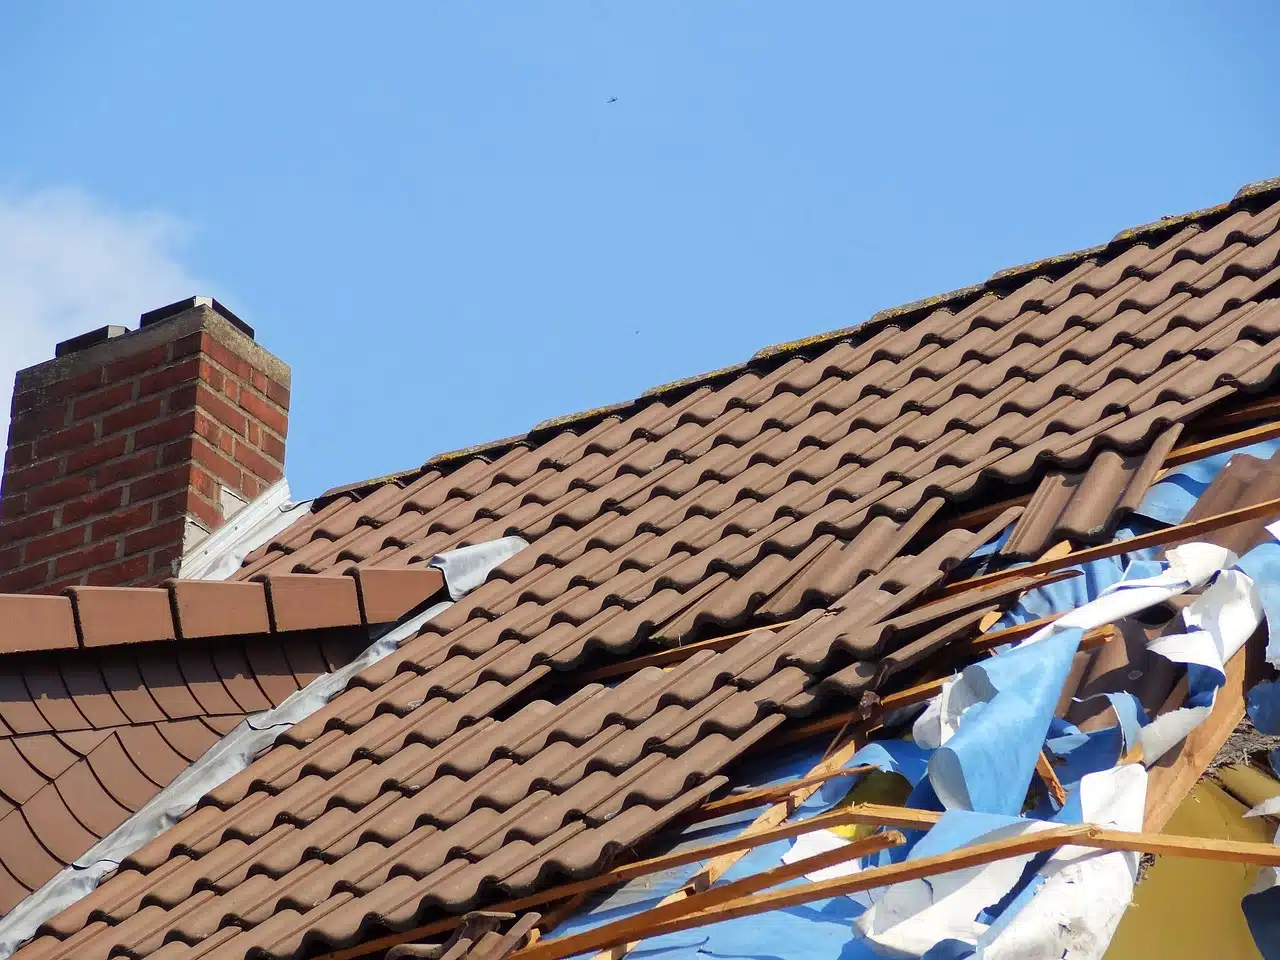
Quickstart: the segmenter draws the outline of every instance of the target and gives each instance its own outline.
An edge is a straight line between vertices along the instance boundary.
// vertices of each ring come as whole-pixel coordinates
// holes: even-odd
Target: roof
[[[179,823],[126,858],[113,878],[45,924],[20,959],[306,957],[601,869],[609,860],[725,787],[734,761],[801,719],[848,706],[920,664],[1028,585],[1016,579],[947,599],[939,590],[975,550],[1019,519],[1017,551],[1070,536],[1102,537],[1146,486],[1187,423],[1275,384],[1280,356],[1280,181],[1267,181],[1221,206],[1126,232],[1096,248],[1002,272],[975,287],[875,316],[860,326],[762,351],[744,365],[650,391],[630,403],[540,425],[525,436],[433,459],[416,471],[328,492],[309,513],[248,558],[236,578],[408,567],[452,547],[518,534],[531,544],[277,743],[247,769],[213,790]],[[638,668],[612,687],[582,679],[633,655],[747,627],[759,628],[726,649],[702,648],[670,668]]]
[[[441,590],[445,581],[438,569],[362,570],[357,577],[266,577],[263,582],[228,583],[174,580],[162,588],[73,587],[64,596],[0,595],[0,914],[8,911],[125,821],[248,715],[274,707],[316,678],[349,662],[368,644],[367,625],[392,621]]]

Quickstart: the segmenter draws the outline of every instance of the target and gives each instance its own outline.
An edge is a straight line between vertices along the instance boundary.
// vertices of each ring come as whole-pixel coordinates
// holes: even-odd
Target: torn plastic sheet
[[[1000,902],[1022,879],[1027,866],[1038,855],[1026,854],[900,883],[872,892],[873,904],[853,925],[854,936],[871,941],[882,955],[893,957],[920,957],[941,940],[957,940],[973,945],[988,926],[977,918],[988,908]],[[957,810],[946,812],[936,825],[914,846],[906,862],[946,853],[968,846],[1054,829],[1055,823]]]
[[[847,766],[853,767],[871,765],[883,772],[901,777],[908,787],[913,788],[926,776],[929,751],[912,742],[904,740],[888,740],[870,743],[858,750]],[[866,777],[863,773],[826,780],[808,802],[810,806],[817,805],[824,811],[835,809],[849,802],[875,802],[873,797],[859,795],[859,789],[865,785]],[[781,862],[789,864],[853,842],[831,830],[818,830],[795,838],[789,851],[781,857]],[[853,874],[867,867],[891,862],[888,850],[835,865],[804,876],[812,882]],[[854,894],[852,898],[866,906],[871,901],[862,894]]]
[[[1262,543],[1248,551],[1237,563],[1237,567],[1254,581],[1268,626],[1268,644],[1265,655],[1268,662],[1275,666],[1280,666],[1280,543]],[[1277,524],[1272,524],[1267,527],[1274,537],[1277,533],[1272,528]]]
[[[1214,582],[1181,613],[1189,632],[1156,638],[1147,645],[1149,651],[1186,666],[1188,690],[1184,706],[1156,718],[1140,730],[1143,761],[1149,765],[1155,762],[1207,718],[1226,679],[1225,664],[1243,645],[1262,622],[1262,608],[1252,579],[1238,570],[1224,570]]]
[[[998,629],[1077,609],[1097,598],[1128,575],[1132,579],[1138,564],[1155,559],[1157,548],[1146,548],[1121,556],[1097,560],[1064,569],[1078,572],[1078,576],[1038,587],[1024,593],[992,629]],[[1115,540],[1121,541],[1160,529],[1163,525],[1150,522],[1141,517],[1134,517],[1116,531]]]
[[[1225,681],[1222,664],[1257,626],[1256,595],[1250,592],[1251,580],[1237,571],[1222,572],[1237,559],[1231,552],[1211,544],[1191,543],[1170,549],[1162,569],[1140,562],[1133,571],[1153,576],[1126,577],[1103,590],[1098,597],[1060,617],[1018,645],[990,659],[970,665],[929,704],[913,728],[917,743],[937,749],[929,763],[929,781],[937,798],[946,809],[1013,815],[1019,812],[1073,657],[1084,632],[1116,621],[1219,578],[1183,613],[1194,632],[1178,638],[1163,638],[1151,649],[1179,662],[1205,665],[1194,691],[1204,699],[1201,713],[1171,713],[1159,726],[1143,728],[1137,733],[1152,762],[1178,740],[1168,740],[1199,723],[1212,702],[1212,692]],[[1193,701],[1187,710],[1199,709],[1200,701]]]
[[[74,862],[0,918],[0,960],[4,960],[35,933],[41,923],[86,895],[129,854],[175,824],[206,792],[247,767],[283,731],[312,714],[345,688],[352,677],[394,651],[403,641],[415,635],[422,625],[451,605],[451,601],[441,601],[383,632],[357,657],[337,671],[320,676],[270,710],[248,716],[156,796]],[[441,569],[451,596],[457,599],[482,582],[492,569],[528,545],[519,537],[508,538],[461,548],[432,558],[430,564]]]
[[[1260,733],[1271,736],[1280,735],[1280,681],[1265,681],[1257,684],[1248,692],[1246,699],[1246,710],[1251,721]]]
[[[949,736],[939,736],[940,745],[928,762],[928,776],[935,793],[945,808],[1013,816],[1019,813],[1072,661],[1083,634],[1079,628],[1070,628],[1053,633],[1038,643],[1028,643],[966,668],[941,699],[939,721],[942,732],[955,731]]]
[[[1140,857],[1133,851],[1104,852],[1070,845],[1057,851],[1039,873],[1042,882],[1031,887],[1022,905],[1008,909],[978,940],[975,956],[984,960],[1019,960],[1030,957],[1061,957],[1070,960],[1101,960],[1131,899]],[[1077,791],[1082,821],[1133,832],[1142,830],[1146,799],[1147,773],[1141,765],[1133,764],[1085,776]]]
[[[1032,957],[1068,957],[1072,960],[1092,960],[1102,956],[1131,896],[1137,865],[1137,854],[1104,852],[1076,846],[1064,846],[1052,854],[1030,854],[898,884],[873,892],[874,905],[854,923],[855,934],[872,943],[881,955],[900,957],[978,957],[1003,960]],[[1137,764],[1091,774],[1075,787],[1072,806],[1085,821],[1125,830],[1140,830],[1145,803],[1146,771]],[[952,810],[912,850],[908,860],[939,854],[966,846],[1050,829],[1055,822]],[[1028,866],[1043,863],[1031,876]]]

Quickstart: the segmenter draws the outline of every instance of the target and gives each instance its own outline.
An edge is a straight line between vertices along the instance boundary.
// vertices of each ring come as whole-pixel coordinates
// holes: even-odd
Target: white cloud
[[[111,323],[134,327],[142,312],[204,291],[182,263],[179,255],[189,231],[183,222],[162,213],[114,211],[76,189],[52,189],[24,195],[0,191],[0,437],[6,437],[15,371],[53,357],[55,343]]]

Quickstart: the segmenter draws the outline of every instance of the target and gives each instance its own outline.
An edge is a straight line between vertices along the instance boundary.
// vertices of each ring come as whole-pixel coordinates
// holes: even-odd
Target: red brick
[[[210,447],[201,440],[197,439],[193,444],[192,456],[195,461],[205,467],[212,475],[238,492],[241,488],[242,479],[240,471],[234,463]]]
[[[175,360],[197,353],[201,352],[203,339],[207,336],[201,330],[174,341],[170,344],[169,353],[170,359]]]
[[[47,582],[49,571],[47,562],[37,565],[31,566],[0,576],[0,592],[27,592],[39,587]]]
[[[4,489],[0,494],[0,517],[16,517],[26,513],[26,493],[14,493]]]
[[[281,467],[263,457],[260,453],[241,441],[236,441],[235,457],[236,461],[260,478],[272,481],[279,479],[282,473]]]
[[[128,434],[121,433],[98,442],[86,448],[69,453],[66,460],[67,473],[73,473],[98,464],[124,454],[127,448]]]
[[[156,550],[151,554],[152,568],[159,579],[177,576],[180,562],[183,553],[181,544]]]
[[[262,434],[259,446],[263,453],[270,457],[278,463],[283,465],[285,457],[285,446],[284,442],[270,432],[264,431]]]
[[[18,568],[21,564],[21,547],[17,545],[0,550],[0,569],[7,572]]]
[[[250,474],[246,474],[243,478],[243,493],[247,499],[251,501],[260,495],[265,488],[263,484],[255,477]]]
[[[65,524],[74,523],[94,515],[106,513],[122,506],[123,488],[114,488],[65,504],[61,509],[61,522]]]
[[[208,361],[201,359],[199,366],[199,379],[217,392],[221,393],[225,390],[226,376],[221,370]]]
[[[167,411],[171,413],[191,408],[196,405],[198,384],[188,384],[174,389],[167,397],[166,406]]]
[[[157,453],[156,449],[150,449],[130,458],[100,467],[93,475],[96,486],[101,488],[142,475],[154,469],[157,463]]]
[[[92,487],[90,475],[77,475],[28,491],[27,498],[27,508],[33,511],[44,507],[68,502],[88,494]]]
[[[148,396],[198,378],[201,372],[202,363],[199,358],[194,357],[171,366],[142,376],[139,381],[139,396]]]
[[[134,381],[125,381],[76,400],[73,407],[72,420],[80,420],[101,413],[133,399],[134,389]]]
[[[133,355],[116,360],[107,367],[106,376],[107,381],[115,381],[159,368],[167,361],[168,345],[153,347]]]
[[[249,363],[212,337],[203,342],[203,351],[218,364],[246,382],[250,379],[252,369]]]
[[[221,485],[197,465],[193,464],[191,468],[191,478],[190,487],[210,501],[216,503],[220,501],[221,493]]]
[[[47,482],[60,474],[62,468],[57,460],[51,460],[18,470],[7,471],[4,478],[4,485],[6,492],[14,492]]]
[[[57,400],[83,394],[95,389],[103,384],[105,371],[103,367],[96,367],[71,377],[48,384],[44,389],[44,397],[46,401]]]
[[[26,561],[31,561],[41,559],[72,550],[83,545],[88,526],[82,526],[60,530],[42,537],[28,541],[24,544]]]
[[[114,540],[94,544],[94,545],[83,550],[61,556],[55,561],[55,576],[64,576],[117,559],[120,543]]]
[[[219,437],[226,431],[211,417],[203,411],[197,409],[195,418],[194,433],[205,440],[212,446],[217,446]]]
[[[86,581],[87,585],[108,586],[120,586],[130,584],[149,573],[152,558],[144,554],[111,565],[93,570],[87,574]]]
[[[190,412],[186,412],[138,429],[134,438],[134,449],[138,450],[177,439],[191,436],[194,428],[194,415]]]
[[[129,490],[129,501],[132,503],[153,497],[159,494],[172,492],[185,486],[187,482],[188,467],[182,466],[138,479],[131,484]]]
[[[32,390],[19,393],[14,393],[11,402],[11,413],[14,417],[21,413],[38,407],[42,401],[41,392]]]
[[[261,371],[256,368],[251,368],[249,381],[251,385],[257,392],[265,395],[267,378]]]
[[[290,389],[272,380],[268,379],[265,392],[268,398],[286,411],[290,408]]]
[[[232,378],[228,378],[224,384],[222,392],[230,402],[234,403],[238,401],[242,388],[241,384],[236,380]]]
[[[219,509],[199,494],[192,494],[185,506],[185,510],[200,521],[210,530],[217,529],[223,523],[223,518]]]
[[[161,448],[159,463],[163,466],[171,466],[186,462],[191,459],[192,454],[193,438],[189,437],[170,443]]]
[[[166,497],[156,502],[156,519],[161,520],[184,515],[187,511],[188,492],[184,492]]]
[[[197,406],[206,412],[221,424],[231,429],[240,436],[244,436],[246,432],[246,419],[244,415],[224,399],[216,395],[207,387],[202,384],[197,386]]]
[[[55,510],[48,510],[43,512],[31,514],[24,516],[15,516],[10,520],[0,520],[0,541],[13,542],[44,534],[54,529]]]
[[[90,540],[95,541],[147,526],[152,523],[156,512],[156,502],[151,501],[130,507],[96,521],[91,525]]]
[[[9,426],[8,437],[9,444],[31,440],[60,429],[66,424],[67,404],[59,404],[28,412],[12,419]]]
[[[250,391],[242,391],[239,402],[242,407],[263,424],[282,436],[286,435],[288,426],[287,417],[271,404]]]
[[[89,422],[64,429],[52,434],[39,438],[35,444],[35,453],[37,457],[42,458],[59,454],[75,448],[83,446],[95,439],[97,427],[95,423]]]
[[[31,592],[41,594],[59,595],[69,587],[83,585],[85,579],[85,575],[74,575],[70,577],[44,584]]]
[[[124,430],[155,419],[163,412],[163,402],[161,398],[152,397],[140,401],[104,417],[102,423],[104,436]]]
[[[33,446],[30,442],[11,446],[7,449],[5,459],[5,470],[17,469],[28,465],[34,460]]]
[[[153,548],[181,544],[186,520],[179,519],[166,522],[151,528],[128,535],[125,540],[125,554],[131,554]]]

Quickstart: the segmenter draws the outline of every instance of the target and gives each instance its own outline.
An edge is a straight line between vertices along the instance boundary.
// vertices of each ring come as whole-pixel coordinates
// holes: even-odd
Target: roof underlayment
[[[552,960],[613,934],[663,952],[867,956],[874,948],[917,957],[1102,956],[1133,890],[1139,857],[1244,711],[1244,684],[1264,677],[1268,624],[1280,611],[1280,547],[1264,526],[1280,514],[1275,449],[1280,352],[1280,181],[1246,187],[1229,204],[1126,232],[1101,247],[1003,272],[978,286],[879,315],[858,327],[764,351],[742,366],[656,389],[624,405],[540,425],[523,437],[436,458],[416,471],[328,492],[247,555],[225,584],[287,584],[369,571],[420,569],[434,555],[514,536],[530,546],[476,572],[473,590],[409,631],[385,657],[356,671],[322,707],[280,733],[246,768],[204,791],[176,823],[126,855],[99,887],[42,922],[17,960],[121,956],[166,960],[377,956],[387,950],[474,960]],[[640,855],[728,836],[745,822],[785,832],[794,815],[846,810],[852,797],[897,805],[897,831],[805,834],[637,879],[597,902],[562,893]],[[729,789],[789,778],[788,804],[751,807],[734,821],[698,821]],[[990,841],[1009,855],[890,884],[875,880],[933,868]],[[1264,873],[1244,911],[1261,946],[1272,893]],[[859,903],[830,869],[854,864],[871,879]],[[1264,508],[1215,527],[1215,516],[1264,501]],[[849,860],[849,842],[880,850]],[[711,897],[683,896],[692,877]],[[794,785],[814,769],[827,781]]]

